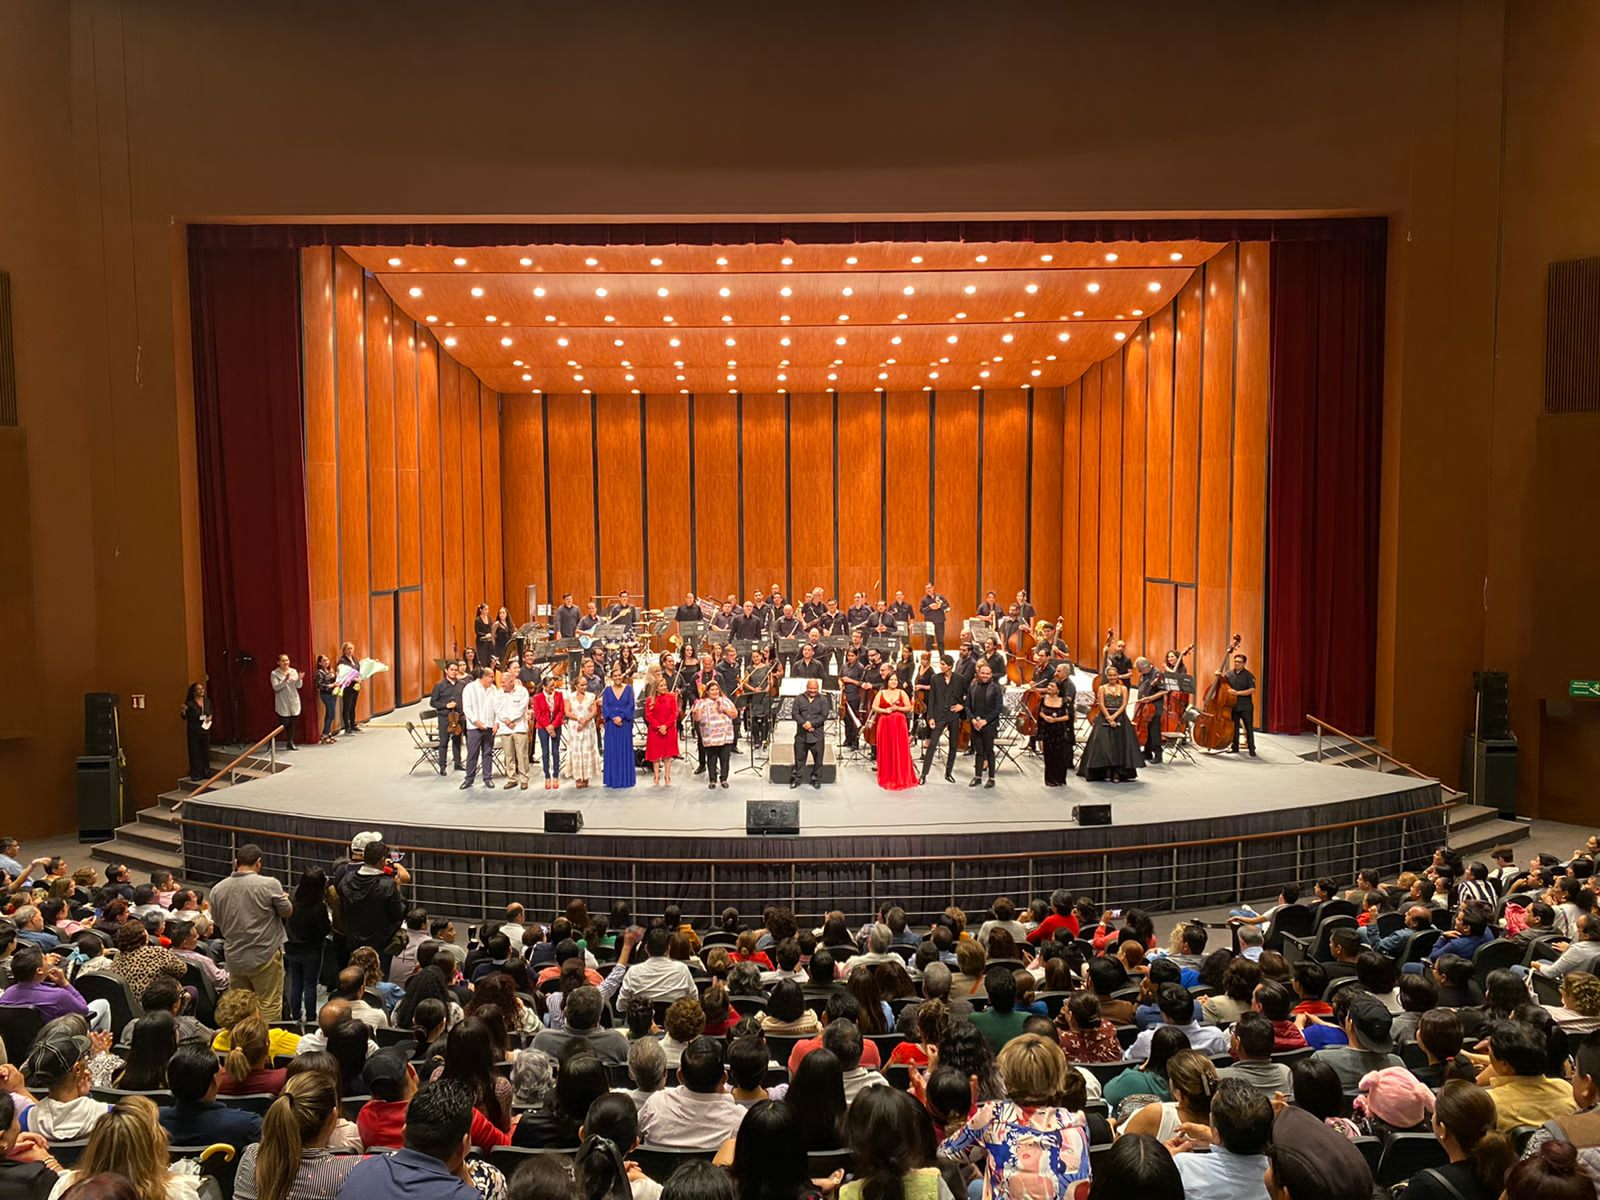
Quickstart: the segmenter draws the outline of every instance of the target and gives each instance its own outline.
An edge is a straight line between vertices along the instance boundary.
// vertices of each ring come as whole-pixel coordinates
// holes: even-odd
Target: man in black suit
[[[987,763],[988,777],[984,787],[994,787],[995,761],[995,740],[1003,707],[1003,688],[994,678],[992,670],[986,661],[980,661],[977,668],[976,679],[969,691],[966,708],[972,727],[971,739],[974,749],[974,775],[968,787],[978,787]]]
[[[705,621],[705,615],[694,593],[692,591],[685,594],[684,602],[673,611],[673,618],[679,622],[701,622]]]
[[[948,654],[940,654],[940,672],[933,677],[928,694],[927,719],[932,728],[924,753],[920,781],[925,785],[940,739],[948,732],[948,744],[944,779],[954,783],[953,767],[957,754],[960,726],[965,716],[967,681],[954,673],[952,659]]]
[[[864,593],[858,592],[854,594],[853,601],[846,614],[851,631],[866,629],[871,623],[873,619],[873,608],[868,604]]]
[[[463,684],[456,662],[448,662],[443,677],[430,692],[430,704],[436,715],[438,726],[438,768],[441,775],[448,774],[448,760],[452,746],[456,770],[464,770],[462,759],[464,736],[461,732],[452,736],[449,731],[449,721],[452,713],[460,715]]]
[[[796,700],[794,713],[797,729],[794,743],[795,759],[789,786],[794,788],[799,786],[801,769],[807,758],[811,760],[810,781],[812,788],[820,788],[819,774],[822,757],[825,727],[830,715],[830,705],[820,692],[820,680],[815,677],[808,677],[805,694]]]
[[[925,592],[919,603],[919,610],[923,620],[934,626],[932,646],[942,649],[944,645],[945,627],[949,606],[947,600],[935,591],[934,584],[930,582],[925,585]]]
[[[885,601],[879,600],[876,605],[869,628],[877,636],[891,636],[896,632],[897,626],[896,618],[889,610]]]
[[[888,611],[895,620],[898,627],[905,628],[913,619],[914,614],[910,605],[906,600],[904,592],[897,590],[894,595],[894,601],[888,607]]]

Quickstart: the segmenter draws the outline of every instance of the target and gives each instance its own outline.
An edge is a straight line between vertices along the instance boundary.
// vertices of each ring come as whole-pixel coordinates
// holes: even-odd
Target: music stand
[[[692,641],[698,642],[703,638],[706,622],[697,620],[677,621],[680,637],[685,645]]]
[[[704,636],[705,642],[716,647],[719,655],[723,646],[731,640],[729,630],[713,627],[706,630]]]
[[[776,640],[777,653],[781,656],[790,657],[798,657],[800,650],[800,642],[798,638],[779,636]]]
[[[865,639],[863,644],[869,649],[876,649],[883,655],[891,655],[897,658],[900,650],[900,642],[898,637],[894,635],[875,635]]]

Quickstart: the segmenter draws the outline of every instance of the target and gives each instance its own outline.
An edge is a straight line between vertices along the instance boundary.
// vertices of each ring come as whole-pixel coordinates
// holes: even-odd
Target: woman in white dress
[[[586,788],[592,776],[598,769],[598,753],[596,737],[596,723],[599,713],[598,698],[589,692],[586,677],[579,671],[574,689],[568,698],[567,708],[566,739],[567,765],[579,788]]]

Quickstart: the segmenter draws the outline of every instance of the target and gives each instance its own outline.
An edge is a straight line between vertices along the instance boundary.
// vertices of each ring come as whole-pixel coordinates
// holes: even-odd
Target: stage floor
[[[1147,768],[1133,782],[1089,784],[1074,775],[1064,789],[1044,788],[1041,758],[1015,750],[1016,764],[1002,758],[994,789],[969,789],[970,759],[957,760],[955,784],[943,782],[941,753],[925,787],[896,793],[879,790],[871,762],[840,761],[837,782],[817,790],[769,784],[763,773],[739,773],[749,755],[739,757],[729,789],[709,791],[690,758],[675,763],[673,786],[656,789],[643,771],[634,790],[578,789],[567,779],[558,791],[544,791],[536,762],[529,790],[460,789],[461,773],[442,778],[423,765],[406,774],[417,754],[403,725],[418,713],[418,706],[394,712],[333,746],[308,746],[287,757],[293,768],[205,798],[230,809],[347,822],[351,829],[424,826],[521,834],[542,832],[545,809],[581,809],[585,834],[696,838],[745,836],[746,801],[799,797],[802,837],[905,835],[910,824],[923,834],[1067,829],[1073,826],[1072,807],[1082,802],[1110,803],[1116,827],[1145,826],[1151,843],[1171,837],[1161,828],[1179,823],[1247,817],[1280,810],[1317,809],[1435,787],[1432,781],[1302,761],[1306,739],[1257,735],[1259,756],[1201,754]]]

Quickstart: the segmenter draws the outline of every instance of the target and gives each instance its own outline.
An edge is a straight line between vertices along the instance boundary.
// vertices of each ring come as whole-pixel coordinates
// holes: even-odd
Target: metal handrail
[[[273,730],[242,752],[213,775],[193,789],[187,797],[181,798],[172,805],[172,811],[178,812],[185,800],[192,799],[206,791],[225,776],[230,776],[230,783],[238,782],[234,775],[240,765],[244,760],[253,756],[264,744],[272,743],[268,756],[272,766],[276,767],[275,746],[276,738],[284,732],[284,725],[278,724]]]

